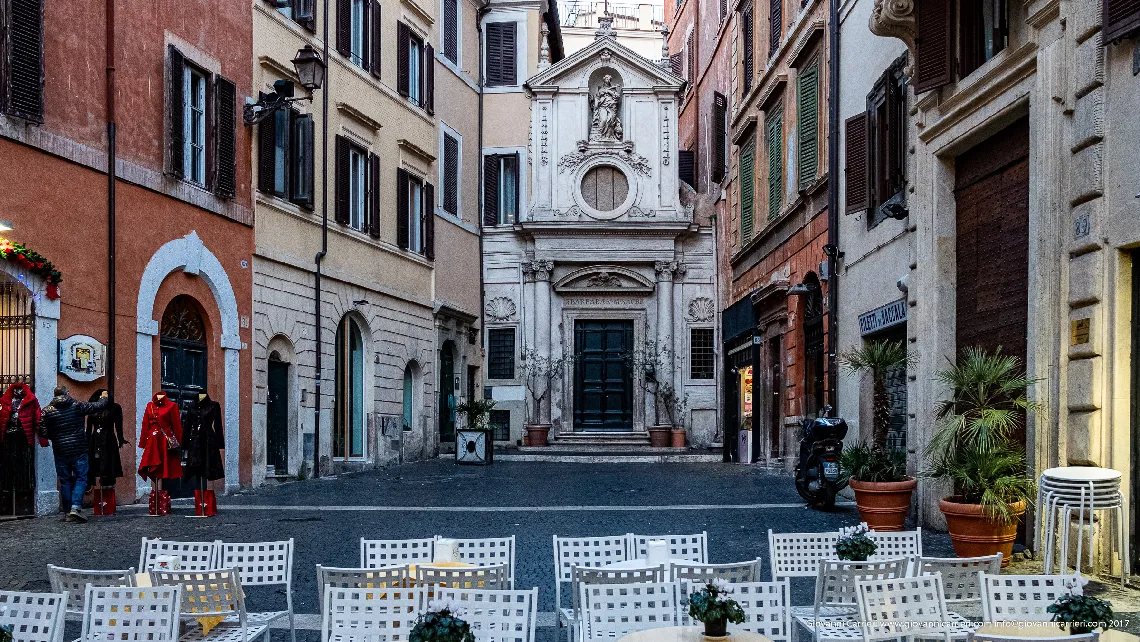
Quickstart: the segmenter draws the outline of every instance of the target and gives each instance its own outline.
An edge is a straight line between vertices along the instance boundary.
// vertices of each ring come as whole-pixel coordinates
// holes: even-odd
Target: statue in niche
[[[619,115],[619,110],[621,98],[621,87],[612,85],[612,77],[609,73],[603,76],[602,82],[590,98],[590,105],[592,112],[592,116],[590,132],[590,141],[621,141],[623,137],[623,131]]]

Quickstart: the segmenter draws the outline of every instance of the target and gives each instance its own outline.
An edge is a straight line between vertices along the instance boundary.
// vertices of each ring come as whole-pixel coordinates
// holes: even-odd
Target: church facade
[[[716,440],[715,282],[713,234],[709,222],[696,220],[678,176],[677,112],[683,97],[683,79],[621,45],[604,23],[593,43],[531,77],[526,85],[531,102],[530,145],[513,161],[484,163],[484,202],[488,210],[518,202],[518,217],[484,229],[485,329],[487,360],[485,385],[504,421],[509,410],[509,440],[519,441],[528,425],[548,427],[552,440],[593,433],[641,440],[652,427],[684,428],[689,445],[704,446]],[[502,179],[513,163],[521,179],[516,186]]]

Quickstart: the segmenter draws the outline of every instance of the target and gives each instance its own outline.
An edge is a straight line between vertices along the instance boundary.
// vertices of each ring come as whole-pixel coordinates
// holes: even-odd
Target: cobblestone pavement
[[[86,525],[62,524],[54,517],[0,523],[0,589],[48,590],[45,563],[82,568],[124,568],[137,565],[141,537],[195,540],[262,541],[295,538],[293,591],[295,610],[302,615],[319,613],[314,564],[352,567],[359,564],[359,540],[362,536],[387,539],[442,536],[481,537],[517,535],[516,586],[540,588],[539,641],[555,641],[552,535],[649,534],[708,532],[710,561],[727,562],[762,557],[767,580],[767,531],[829,531],[858,521],[854,505],[839,505],[834,512],[824,513],[803,507],[789,476],[753,467],[725,464],[573,464],[501,462],[489,467],[461,467],[443,459],[374,471],[279,485],[220,499],[219,515],[211,519],[186,518],[188,507],[175,505],[176,516],[149,518],[141,506],[121,507],[119,516],[92,519]],[[946,535],[924,531],[924,552],[935,556],[952,554]],[[282,596],[252,588],[248,605],[252,610],[272,608]],[[317,616],[300,616],[298,640],[317,640]],[[796,586],[792,595],[797,604],[811,602],[808,586]],[[289,639],[275,632],[275,642]]]

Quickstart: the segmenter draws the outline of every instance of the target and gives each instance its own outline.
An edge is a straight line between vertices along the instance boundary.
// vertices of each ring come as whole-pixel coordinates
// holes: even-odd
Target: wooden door
[[[288,424],[288,384],[289,364],[277,360],[269,359],[268,366],[266,447],[267,464],[274,467],[274,473],[278,475],[288,474],[288,451],[287,446]]]
[[[632,379],[628,356],[632,345],[633,321],[575,321],[576,364],[575,369],[575,430],[632,431]]]

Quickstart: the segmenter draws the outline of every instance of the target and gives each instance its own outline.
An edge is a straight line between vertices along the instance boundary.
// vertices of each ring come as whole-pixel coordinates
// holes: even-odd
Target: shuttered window
[[[381,174],[381,163],[378,155],[370,152],[368,159],[367,197],[366,197],[368,217],[367,228],[368,233],[374,238],[381,238],[381,201],[380,196]]]
[[[397,243],[399,247],[425,256],[430,259],[434,258],[434,186],[411,174],[403,168],[397,168]]]
[[[684,77],[684,52],[679,52],[670,55],[669,60],[671,73],[679,77]]]
[[[169,123],[167,155],[169,174],[208,189],[223,198],[232,198],[236,195],[237,91],[233,82],[222,76],[210,73],[189,61],[175,46],[168,47],[169,66],[167,96],[167,118]]]
[[[513,379],[515,375],[515,328],[495,328],[488,330],[488,379]]]
[[[214,187],[213,191],[219,196],[225,198],[233,198],[236,193],[236,150],[237,120],[236,85],[227,79],[219,76],[214,79],[214,144],[215,148]]]
[[[783,128],[781,111],[776,111],[767,118],[765,125],[767,142],[768,164],[768,221],[773,220],[778,217],[783,206],[783,165],[782,148]]]
[[[846,119],[844,126],[845,144],[845,184],[846,200],[845,213],[849,214],[865,210],[869,205],[868,175],[867,168],[867,116],[865,112]]]
[[[408,98],[411,102],[424,108],[429,114],[434,112],[434,49],[428,44],[405,23],[397,22],[397,89],[400,94]]]
[[[486,24],[486,85],[491,86],[513,86],[517,84],[517,24],[513,22],[494,22]]]
[[[443,56],[455,64],[459,64],[459,44],[460,34],[459,11],[459,0],[443,0],[442,51]]]
[[[183,83],[183,139],[185,143],[183,150],[183,166],[186,180],[202,186],[206,186],[207,166],[207,102],[208,74],[202,69],[186,63],[183,69],[182,77]]]
[[[952,45],[954,37],[953,23],[952,0],[924,0],[917,3],[915,8],[917,32],[915,74],[914,86],[916,94],[938,88],[950,82],[953,62]]]
[[[770,5],[769,26],[770,30],[769,35],[769,58],[778,52],[783,33],[783,0],[771,0]]]
[[[313,205],[314,159],[314,129],[312,115],[300,114],[292,110],[282,110],[258,124],[258,189],[264,193],[286,199],[310,209]]]
[[[720,183],[725,177],[727,170],[727,150],[728,134],[727,129],[728,125],[727,118],[727,97],[719,93],[714,93],[713,106],[713,144],[710,176],[712,183]]]
[[[740,14],[740,20],[741,24],[740,35],[742,42],[742,49],[743,95],[747,95],[752,87],[754,72],[754,4],[750,1]]]
[[[370,21],[370,46],[368,66],[372,76],[379,79],[382,75],[381,70],[381,55],[383,38],[382,7],[379,0],[370,0],[369,23]]]
[[[741,230],[741,247],[752,239],[754,225],[755,167],[755,141],[753,137],[745,146],[740,155],[739,165],[741,204],[740,222]]]
[[[695,157],[695,151],[691,150],[679,150],[678,165],[678,175],[680,179],[695,189],[696,188],[695,171],[696,158]]]
[[[714,329],[710,328],[691,328],[690,333],[690,378],[696,380],[709,380],[714,378],[715,370]]]
[[[800,71],[797,82],[798,138],[799,147],[798,168],[800,190],[811,185],[817,177],[819,148],[819,67],[817,62]]]
[[[293,20],[310,31],[315,31],[315,4],[316,0],[269,0],[269,3],[276,8],[279,12]]]
[[[443,211],[456,217],[460,217],[459,204],[459,175],[460,143],[458,139],[445,132],[443,136],[442,183],[441,187],[442,207]]]
[[[1133,35],[1140,27],[1140,0],[1102,0],[1103,30],[1104,28],[1103,41],[1106,45],[1115,39]]]
[[[958,0],[958,77],[966,77],[987,61],[1004,49],[1008,32],[1006,0]]]
[[[310,209],[314,206],[314,170],[315,166],[314,121],[311,115],[295,115],[293,122],[293,135],[291,177],[292,190],[291,199],[294,203]]]
[[[686,64],[686,79],[688,83],[687,91],[692,92],[697,78],[696,69],[697,59],[696,54],[695,33],[691,30],[687,37],[686,46],[687,61]]]
[[[369,168],[379,166],[378,156],[370,154],[344,137],[337,135],[335,142],[335,182],[336,186],[335,201],[335,217],[338,223],[363,232],[370,232],[370,226],[374,219],[376,224],[375,235],[379,236],[379,223],[378,172]],[[370,199],[370,193],[376,195]]]
[[[483,220],[484,226],[511,225],[518,221],[519,195],[519,157],[517,153],[509,154],[490,154],[484,156],[484,184],[483,199],[484,213]]]
[[[907,62],[905,56],[901,56],[879,77],[867,99],[866,154],[862,161],[867,168],[867,205],[871,213],[867,221],[872,227],[886,218],[889,214],[883,206],[891,202],[901,203],[904,197],[906,144],[906,78],[904,71]]]
[[[4,48],[0,53],[0,108],[5,113],[37,123],[42,123],[44,114],[43,0],[5,0],[6,10],[0,9],[0,44]]]

